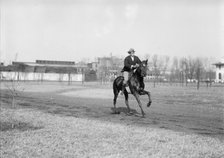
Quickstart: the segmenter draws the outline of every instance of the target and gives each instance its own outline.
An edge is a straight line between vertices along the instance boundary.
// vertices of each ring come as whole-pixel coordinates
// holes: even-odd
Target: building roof
[[[223,62],[219,62],[217,63],[212,64],[218,66],[223,66],[224,64]]]
[[[49,60],[36,60],[36,63],[40,64],[55,65],[68,65],[66,66],[71,65],[75,65],[75,62],[71,61],[63,61]]]
[[[12,65],[4,66],[0,66],[0,71],[13,71],[26,72],[30,72],[47,73],[76,73],[82,69],[86,69],[88,68],[86,64],[81,64],[79,63],[75,64],[75,62],[60,61],[38,60],[40,61],[32,62],[18,62],[16,61],[12,62]]]
[[[50,67],[72,67],[77,68],[84,67],[82,68],[87,67],[82,65],[81,65],[70,62],[59,61],[53,62],[55,61],[50,62],[48,61],[44,62],[45,61],[41,62],[12,62],[12,65],[19,65],[21,64],[29,66],[43,66],[47,67],[45,66]]]
[[[212,64],[218,66],[223,66],[224,64],[224,57],[222,57],[219,62]]]

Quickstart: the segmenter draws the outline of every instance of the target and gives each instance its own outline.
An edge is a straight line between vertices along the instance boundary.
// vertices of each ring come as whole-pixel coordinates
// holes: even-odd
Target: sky
[[[224,1],[220,0],[0,0],[0,38],[0,61],[7,63],[14,61],[35,62],[35,60],[49,60],[84,61],[93,62],[97,57],[116,56],[123,58],[128,55],[127,51],[131,48],[136,49],[136,55],[143,59],[147,54],[152,56],[154,54],[181,57],[211,57],[219,59],[224,56]]]

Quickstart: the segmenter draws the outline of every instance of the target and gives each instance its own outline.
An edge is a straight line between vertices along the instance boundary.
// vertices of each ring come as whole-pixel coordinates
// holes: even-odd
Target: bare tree
[[[170,79],[171,85],[174,81],[175,82],[179,81],[179,76],[180,72],[179,65],[179,61],[177,57],[174,57],[173,60],[171,68],[171,72]]]
[[[155,77],[154,82],[154,86],[155,88],[155,84],[157,80],[158,72],[158,55],[154,54],[152,57],[153,71],[154,77]]]
[[[17,99],[20,95],[21,92],[24,91],[24,88],[20,86],[20,85],[19,81],[15,81],[15,79],[12,79],[11,82],[9,82],[5,83],[5,85],[7,89],[8,90],[12,100],[11,105],[11,106],[14,110],[16,107],[16,103]],[[12,110],[12,113],[9,115],[11,115],[12,123],[12,127],[13,129],[15,125],[14,123],[13,116],[14,114]]]
[[[201,76],[202,74],[202,70],[203,66],[202,61],[200,58],[197,58],[195,61],[196,73],[195,73],[197,81],[197,89],[199,89],[200,85]]]
[[[157,54],[154,54],[152,57],[153,72],[155,78],[154,81],[154,88],[157,81],[158,84],[158,80],[162,73],[163,73],[166,66],[166,63],[164,66],[164,61],[162,60],[163,58],[158,56]],[[167,59],[167,63],[168,65],[168,61]]]
[[[180,66],[182,73],[182,77],[183,81],[182,81],[183,83],[185,79],[185,84],[187,87],[189,75],[189,68],[188,61],[186,57],[184,57],[180,59]]]
[[[169,56],[163,56],[162,58],[162,62],[160,63],[164,63],[160,66],[164,67],[162,69],[162,73],[165,77],[168,67],[169,61],[170,60]]]
[[[158,81],[162,82],[162,80],[163,82],[166,76],[166,73],[168,68],[169,60],[170,58],[167,56],[159,56],[155,54],[155,55],[152,56],[152,57],[153,73],[155,77],[154,84],[155,87],[155,82],[159,83],[158,82]]]
[[[196,69],[196,60],[191,58],[192,57],[188,57],[188,61],[189,73],[189,79],[192,80],[194,76]]]

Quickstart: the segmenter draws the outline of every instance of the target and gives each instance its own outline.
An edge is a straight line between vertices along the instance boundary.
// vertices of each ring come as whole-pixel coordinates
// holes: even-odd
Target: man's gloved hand
[[[131,68],[135,68],[139,67],[139,64],[134,64],[136,65],[132,65]]]

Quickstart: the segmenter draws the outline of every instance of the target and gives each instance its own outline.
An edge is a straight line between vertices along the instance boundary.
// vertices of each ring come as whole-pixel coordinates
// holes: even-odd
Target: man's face
[[[133,56],[134,56],[135,52],[131,52],[130,55]]]

